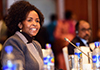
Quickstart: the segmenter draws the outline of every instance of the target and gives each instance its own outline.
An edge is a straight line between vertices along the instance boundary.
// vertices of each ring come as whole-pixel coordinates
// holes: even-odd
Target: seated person
[[[76,36],[75,37],[71,42],[76,45],[77,42],[81,43],[80,44],[80,46],[89,46],[88,43],[88,41],[91,35],[91,28],[89,23],[84,20],[80,20],[79,23],[78,21],[75,27],[76,31]],[[75,47],[73,45],[69,44],[68,47],[68,52],[69,56],[70,54],[74,54],[74,49]],[[91,50],[91,49],[90,48],[90,50]]]
[[[95,48],[95,46],[94,42],[100,42],[100,27],[97,31],[97,36],[95,37],[98,37],[94,40],[93,41],[93,42],[89,44],[92,50],[96,49]],[[99,45],[100,45],[100,44],[99,43]]]

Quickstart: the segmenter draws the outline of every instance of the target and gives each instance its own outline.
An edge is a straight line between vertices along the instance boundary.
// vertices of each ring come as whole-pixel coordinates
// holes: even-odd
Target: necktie
[[[89,43],[88,42],[86,43],[88,46],[89,48]]]

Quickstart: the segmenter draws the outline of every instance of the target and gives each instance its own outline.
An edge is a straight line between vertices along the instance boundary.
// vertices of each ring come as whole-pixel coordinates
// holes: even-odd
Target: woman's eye
[[[32,21],[33,20],[28,20],[28,22]]]
[[[36,20],[36,22],[41,22],[38,20]]]

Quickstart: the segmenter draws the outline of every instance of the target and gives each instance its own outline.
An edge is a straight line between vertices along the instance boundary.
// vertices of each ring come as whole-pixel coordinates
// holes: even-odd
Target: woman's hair
[[[18,1],[16,2],[12,5],[11,6],[8,10],[8,14],[6,16],[5,21],[9,31],[13,34],[17,31],[21,30],[20,29],[18,26],[19,22],[23,22],[27,17],[30,11],[34,10],[35,11],[38,13],[40,21],[40,23],[41,27],[44,21],[44,17],[40,10],[35,7],[35,6],[30,4],[29,2],[25,1]]]

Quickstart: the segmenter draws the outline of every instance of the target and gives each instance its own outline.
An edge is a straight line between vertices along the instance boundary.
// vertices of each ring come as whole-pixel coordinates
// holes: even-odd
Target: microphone
[[[69,40],[68,38],[64,38],[64,40],[68,41],[68,42],[80,51],[85,55],[92,60],[92,58],[85,53],[78,47],[75,45],[70,41]]]

